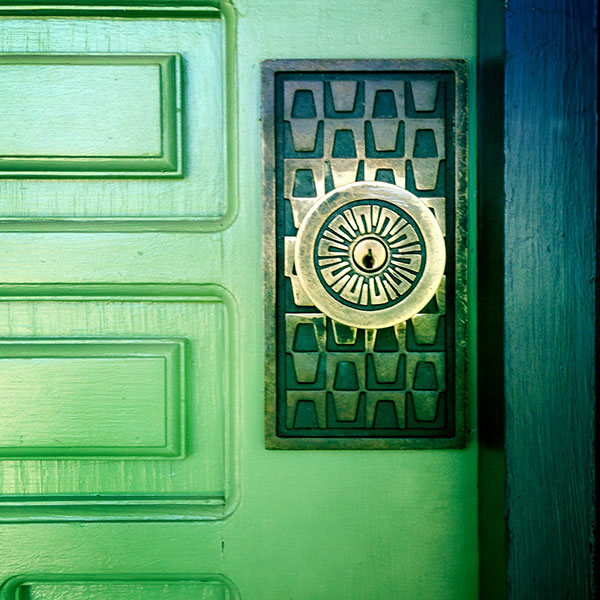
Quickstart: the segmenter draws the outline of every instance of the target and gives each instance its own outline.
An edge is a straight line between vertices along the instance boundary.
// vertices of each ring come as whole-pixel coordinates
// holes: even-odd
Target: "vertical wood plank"
[[[508,548],[508,581],[509,599],[592,598],[593,497],[595,272],[596,230],[596,125],[597,55],[596,8],[594,0],[508,0],[506,16],[505,125],[505,363]]]

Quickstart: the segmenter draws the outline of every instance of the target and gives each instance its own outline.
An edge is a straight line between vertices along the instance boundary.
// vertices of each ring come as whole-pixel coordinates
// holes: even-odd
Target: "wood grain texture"
[[[0,432],[0,457],[29,458],[156,456],[180,456],[182,449],[182,425],[185,372],[185,340],[109,340],[105,339],[69,340],[24,340],[0,341],[0,409],[5,425]]]
[[[534,600],[553,598],[586,599],[592,597],[592,578],[594,391],[594,314],[596,167],[596,9],[593,0],[575,2],[564,0],[509,0],[506,17],[505,144],[505,353],[507,500],[509,546],[508,569],[509,598]]]
[[[139,116],[140,112],[147,111],[159,89],[148,85],[149,76],[132,78],[132,71],[120,82],[102,83],[107,76],[88,72],[86,89],[70,100],[70,127],[66,128],[59,122],[36,129],[38,139],[29,141],[29,151],[50,157],[43,160],[33,158],[7,159],[9,166],[3,168],[0,157],[0,194],[4,200],[0,208],[0,229],[33,230],[61,229],[112,230],[176,227],[191,229],[215,227],[234,208],[228,199],[227,154],[224,141],[226,110],[223,99],[225,59],[223,47],[223,27],[217,19],[184,18],[167,21],[158,19],[38,18],[3,18],[0,30],[0,53],[20,56],[21,62],[41,53],[37,61],[50,61],[55,53],[56,61],[63,64],[62,73],[43,111],[15,107],[1,122],[9,133],[20,127],[22,136],[33,130],[24,119],[14,124],[18,112],[35,112],[46,121],[57,111],[60,99],[69,93],[63,55],[82,55],[79,62],[108,66],[100,55],[115,54],[112,60],[135,66],[139,75],[140,61],[157,62],[150,55],[180,54],[182,87],[181,99],[164,102],[177,85],[162,85],[162,114],[156,118]],[[182,169],[183,177],[166,178],[139,175],[156,160],[159,170],[169,163],[177,163],[177,142],[167,144],[171,149],[166,160],[136,157],[139,151],[153,151],[154,139],[138,122],[143,120],[157,128],[153,136],[167,138],[169,105],[180,104],[182,124],[180,162],[171,175]],[[10,93],[5,89],[16,84],[16,73],[12,75],[0,80],[0,93],[9,97],[43,96],[48,86],[42,79],[23,81]],[[107,139],[100,144],[98,134],[100,114],[115,113],[109,106],[115,94],[122,98],[115,104],[130,106],[118,119],[129,122],[127,127],[105,123]],[[87,136],[73,123],[87,111],[89,130]],[[7,153],[9,143],[16,154],[26,149],[9,141],[0,145],[0,155]],[[86,94],[94,96],[99,105],[95,108],[81,108]],[[32,163],[28,174],[36,176],[22,179],[10,172],[17,168],[27,171],[27,161]],[[71,176],[78,170],[95,173],[93,179]],[[93,137],[101,148],[81,148]],[[53,171],[67,171],[62,180],[49,177]],[[61,166],[61,152],[76,156]],[[70,66],[71,84],[85,76],[76,76]],[[118,158],[107,147],[112,143],[117,144]],[[131,106],[131,95],[145,98]],[[23,80],[27,71],[21,64],[19,74]],[[8,169],[7,178],[1,175],[2,168]],[[131,140],[140,135],[141,145]],[[101,161],[108,167],[102,172]],[[85,151],[87,158],[77,154]],[[122,178],[117,185],[114,177]]]
[[[181,96],[180,83],[181,59],[180,55],[136,54],[11,54],[0,54],[0,128],[4,133],[0,146],[0,177],[16,178],[39,177],[88,177],[181,175]]]
[[[34,374],[35,364],[27,368],[34,381],[17,391],[9,389],[0,404],[8,428],[15,427],[22,437],[6,439],[14,452],[3,460],[0,471],[0,522],[26,518],[58,518],[65,502],[70,504],[68,515],[90,520],[129,517],[127,507],[137,503],[136,512],[143,516],[144,502],[147,514],[168,512],[169,505],[180,515],[187,512],[197,518],[220,516],[236,500],[231,488],[239,484],[232,476],[228,412],[230,390],[220,371],[228,372],[231,358],[227,349],[230,314],[226,296],[221,297],[217,289],[171,285],[156,297],[156,288],[140,286],[129,289],[131,296],[111,295],[122,288],[98,287],[99,296],[61,296],[61,287],[37,288],[48,295],[27,295],[0,299],[0,335],[7,347],[13,340],[23,340],[22,349],[0,351],[0,363],[3,355],[21,358],[62,357],[60,364]],[[186,344],[185,409],[177,416],[161,389],[160,400],[152,400],[149,390],[152,381],[131,386],[137,371],[128,368],[129,384],[123,386],[123,365],[111,364],[112,379],[105,369],[91,373],[88,364],[84,384],[83,366],[79,363],[80,378],[65,361],[88,354],[107,356],[107,350],[93,350],[131,337],[130,332],[136,332],[135,338],[147,340],[136,355],[146,357],[158,355],[159,342],[151,343],[153,338],[185,340]],[[106,461],[108,441],[114,445],[116,432],[123,448],[129,421],[132,435],[136,436],[131,420],[136,419],[138,428],[154,420],[154,427],[164,427],[165,418],[181,420],[183,425],[173,424],[185,438],[183,452],[148,460],[127,460],[125,448],[112,450],[113,458]],[[87,432],[65,434],[58,425],[49,430],[52,417],[66,421],[66,402],[77,413],[79,426],[86,425]],[[19,366],[12,365],[9,378],[4,368],[0,370],[4,386],[17,385]],[[103,406],[81,415],[86,406],[102,397]],[[139,395],[136,412],[116,406],[131,404],[133,394]],[[118,426],[111,422],[111,406],[122,415]],[[30,459],[18,452],[20,444],[30,444]],[[149,406],[160,401],[168,412],[158,418],[158,409]],[[35,444],[50,445],[54,446],[35,456]],[[63,445],[71,445],[70,457],[60,453]],[[87,340],[90,349],[83,349],[74,340]],[[13,404],[20,400],[29,405],[23,410]],[[147,361],[144,374],[138,370],[138,376],[149,378]],[[106,457],[98,456],[101,443]],[[60,381],[51,382],[61,370]],[[53,460],[42,459],[52,454]],[[90,427],[93,418],[96,429]]]

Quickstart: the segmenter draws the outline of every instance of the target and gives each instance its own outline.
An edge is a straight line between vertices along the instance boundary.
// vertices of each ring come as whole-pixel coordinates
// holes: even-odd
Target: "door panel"
[[[189,576],[139,579],[133,578],[106,578],[82,577],[78,578],[43,576],[31,577],[21,576],[10,579],[0,593],[2,600],[14,600],[27,598],[29,600],[59,600],[63,599],[76,600],[127,600],[134,597],[140,597],[146,600],[156,600],[167,597],[174,600],[184,600],[191,598],[198,600],[232,600],[239,597],[235,588],[225,577],[206,575],[193,577]]]
[[[7,90],[2,99],[0,125],[6,133],[1,147],[3,176],[80,177],[128,175],[132,176],[181,175],[181,114],[180,55],[75,54],[63,55],[26,53],[4,57],[2,75]],[[141,89],[145,90],[143,96],[135,92]]]
[[[234,56],[231,44],[226,44],[228,21],[219,19],[219,11],[207,14],[206,9],[175,13],[172,19],[155,19],[152,12],[140,10],[136,13],[145,18],[115,18],[114,12],[97,9],[98,16],[68,18],[54,10],[51,18],[7,17],[2,20],[0,71],[7,90],[0,102],[0,125],[7,134],[0,145],[0,190],[4,199],[2,217],[19,230],[69,229],[102,230],[186,228],[191,229],[214,227],[235,208],[235,195],[228,200],[226,126],[235,127],[235,116],[224,117],[232,102],[224,93],[224,73]],[[123,178],[116,188],[115,177]]]
[[[260,62],[275,58],[456,58],[468,60],[470,81],[469,169],[474,167],[474,94],[475,4],[469,0],[440,8],[434,0],[418,3],[343,0],[338,2],[241,0],[232,12],[228,3],[209,2],[223,10],[186,7],[177,14],[173,4],[141,14],[134,4],[117,15],[105,7],[45,8],[35,16],[0,8],[2,52],[68,55],[117,55],[129,63],[152,53],[180,57],[181,121],[181,175],[167,166],[129,171],[82,171],[47,127],[45,138],[20,149],[22,161],[0,180],[2,313],[0,361],[31,361],[2,366],[21,402],[41,407],[20,413],[11,396],[2,402],[19,417],[27,438],[0,438],[15,455],[0,457],[4,494],[0,511],[0,581],[23,575],[1,590],[7,599],[19,594],[42,599],[101,596],[118,599],[148,597],[164,582],[163,598],[241,597],[245,599],[390,598],[468,599],[477,597],[477,445],[469,433],[465,449],[424,450],[266,451],[263,425]],[[118,110],[125,121],[136,111],[144,111],[138,139],[124,134],[113,151],[129,153],[133,168],[157,154],[155,75],[132,73],[150,92],[127,103],[128,83],[105,84],[100,74],[89,88],[107,101],[90,114],[83,100],[74,102],[74,113],[96,119],[90,130],[80,128],[75,150],[91,164],[110,151],[98,121]],[[14,174],[29,160],[25,152],[43,152],[64,163],[60,178],[36,168]],[[51,438],[52,411],[83,430]],[[469,383],[474,382],[474,338],[469,337]],[[33,108],[48,117],[55,104],[41,105],[31,93]],[[111,410],[120,400],[119,389],[131,399],[125,412]],[[158,410],[181,410],[181,428]],[[89,413],[95,394],[104,394],[104,409]],[[470,235],[474,228],[474,187],[470,184]],[[40,95],[40,81],[28,75],[28,87]],[[57,398],[73,399],[71,415]],[[43,395],[27,380],[27,376],[43,383]],[[475,423],[473,395],[467,422]],[[174,385],[175,372],[186,385]]]
[[[222,375],[232,369],[229,334],[233,325],[229,300],[219,289],[174,285],[165,290],[140,285],[124,296],[122,287],[96,286],[97,296],[74,296],[70,290],[43,287],[47,295],[13,297],[1,303],[3,329],[0,345],[0,376],[4,377],[0,400],[8,428],[0,439],[0,454],[5,460],[1,476],[3,519],[129,519],[178,517],[195,519],[218,518],[230,509],[238,483],[233,468],[235,451],[230,430],[232,404],[231,388]]]

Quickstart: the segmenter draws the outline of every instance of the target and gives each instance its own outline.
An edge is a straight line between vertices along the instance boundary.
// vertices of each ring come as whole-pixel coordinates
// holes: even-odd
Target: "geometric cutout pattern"
[[[273,172],[265,161],[265,175],[273,177],[275,238],[286,242],[277,244],[275,263],[275,317],[277,337],[273,418],[267,421],[267,446],[273,448],[393,448],[460,447],[464,442],[461,428],[463,404],[456,401],[455,372],[455,300],[457,292],[454,261],[457,224],[457,183],[460,176],[455,160],[457,154],[457,115],[465,110],[463,93],[459,89],[465,77],[456,61],[437,61],[438,69],[420,71],[415,67],[384,70],[357,68],[327,68],[327,61],[301,61],[303,68],[294,68],[294,61],[270,61],[265,67],[265,77],[271,77],[272,96],[263,98],[265,128],[272,128],[274,145]],[[293,261],[297,231],[311,207],[325,194],[342,185],[357,181],[385,181],[407,189],[429,206],[445,237],[448,260],[442,283],[431,301],[412,319],[381,330],[360,330],[336,323],[318,311],[303,290]]]

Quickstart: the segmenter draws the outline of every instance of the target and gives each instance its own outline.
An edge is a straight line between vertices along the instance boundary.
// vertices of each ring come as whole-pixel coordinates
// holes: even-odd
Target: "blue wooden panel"
[[[594,0],[509,0],[506,13],[505,164],[505,352],[508,551],[509,598],[592,598],[593,491],[595,286],[596,263],[597,69],[597,9]]]

